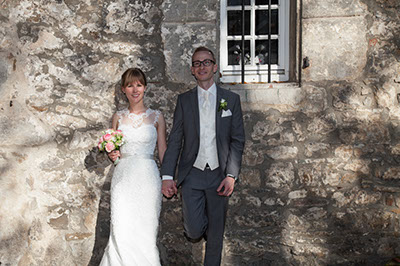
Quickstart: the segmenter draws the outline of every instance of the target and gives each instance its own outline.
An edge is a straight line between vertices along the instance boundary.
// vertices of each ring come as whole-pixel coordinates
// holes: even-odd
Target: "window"
[[[245,19],[244,23],[245,31],[245,43],[244,47],[245,63],[245,82],[268,82],[268,48],[269,44],[268,40],[269,28],[269,0],[245,0]],[[221,0],[220,51],[220,68],[222,76],[221,83],[237,83],[241,82],[241,64],[242,22],[242,0]],[[271,81],[288,81],[290,76],[289,57],[290,53],[289,48],[290,0],[271,0]]]

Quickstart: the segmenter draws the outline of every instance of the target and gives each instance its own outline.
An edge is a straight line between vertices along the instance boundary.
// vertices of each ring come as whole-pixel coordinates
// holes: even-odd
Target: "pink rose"
[[[99,143],[102,143],[104,140],[102,135],[99,140]]]
[[[104,140],[107,141],[111,140],[112,136],[112,135],[108,133],[109,134],[105,134],[103,137]]]
[[[106,151],[109,152],[113,151],[115,148],[115,147],[114,143],[110,142],[108,142],[105,147]]]

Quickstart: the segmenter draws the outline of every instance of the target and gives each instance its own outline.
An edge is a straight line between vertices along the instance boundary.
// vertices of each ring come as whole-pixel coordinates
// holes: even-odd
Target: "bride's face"
[[[122,90],[126,95],[130,103],[137,103],[143,101],[144,93],[146,86],[145,86],[138,81],[134,81],[130,83],[127,86],[122,88]]]

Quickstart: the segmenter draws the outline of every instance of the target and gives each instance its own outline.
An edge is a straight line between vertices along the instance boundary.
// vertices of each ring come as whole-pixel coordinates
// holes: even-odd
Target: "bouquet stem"
[[[119,162],[119,156],[114,162],[114,166],[116,166]]]

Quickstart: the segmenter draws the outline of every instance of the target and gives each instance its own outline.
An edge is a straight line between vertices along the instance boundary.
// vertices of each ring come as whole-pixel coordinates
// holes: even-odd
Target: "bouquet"
[[[107,129],[100,138],[98,143],[98,147],[100,151],[103,151],[110,152],[114,150],[119,150],[120,148],[124,143],[124,136],[121,130],[119,130]],[[118,163],[119,159],[118,157],[117,159],[114,163],[115,165]]]

